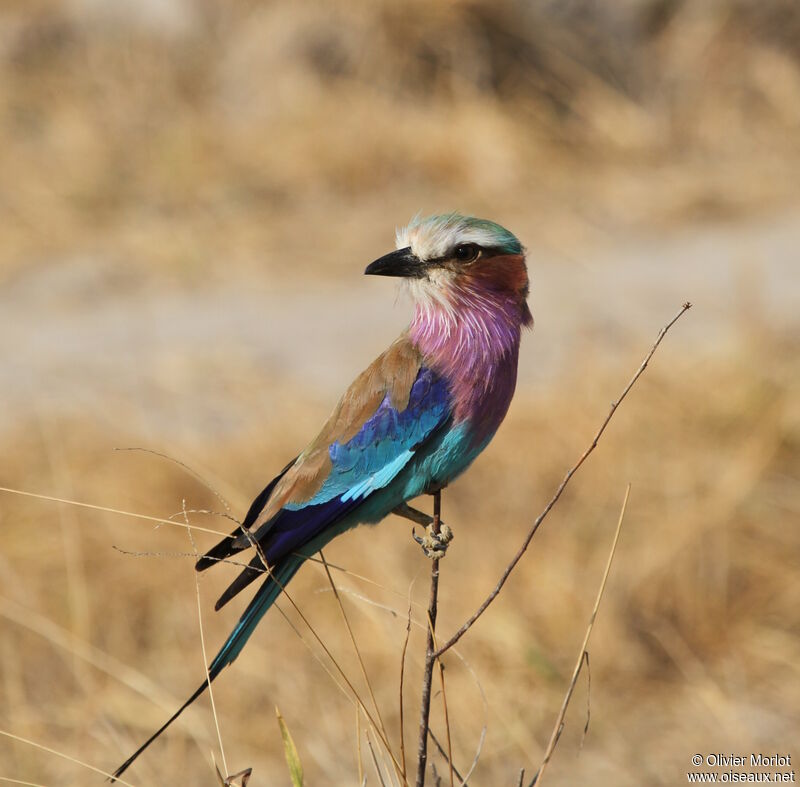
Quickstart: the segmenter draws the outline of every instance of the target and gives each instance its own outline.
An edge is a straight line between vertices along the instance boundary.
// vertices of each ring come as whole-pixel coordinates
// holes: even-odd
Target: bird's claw
[[[421,546],[424,553],[429,559],[439,559],[445,556],[449,544],[453,538],[453,530],[447,525],[441,522],[439,533],[434,533],[432,524],[426,528],[425,535],[421,537],[416,535],[415,528],[412,528],[412,536],[417,543]]]

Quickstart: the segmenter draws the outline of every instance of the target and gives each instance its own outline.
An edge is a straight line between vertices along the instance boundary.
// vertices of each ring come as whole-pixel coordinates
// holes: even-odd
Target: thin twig
[[[201,514],[227,519],[237,525],[241,526],[241,522],[234,516],[229,513],[216,511],[209,509],[187,509],[186,513]],[[176,512],[168,518],[173,520],[177,517],[182,516],[182,512]]]
[[[523,786],[525,771],[524,767],[520,769],[520,771],[518,781],[518,787],[523,787]]]
[[[467,784],[468,777],[466,778],[462,776],[456,767],[448,757],[447,752],[429,726],[428,734],[442,757],[452,768],[455,775],[459,780],[462,786],[463,787]]]
[[[124,555],[138,558],[147,557],[151,557],[167,559],[190,558],[195,561],[197,558],[196,552],[178,551],[130,550],[112,544],[110,548]],[[241,561],[237,561],[226,558],[216,558],[210,557],[209,560],[212,561],[245,568],[250,568],[249,564]],[[263,569],[256,567],[252,567],[254,571],[266,573]]]
[[[540,766],[530,785],[539,785],[564,727],[564,718],[583,664],[586,658],[588,642],[591,635],[617,546],[630,492],[632,485],[628,484],[619,517],[613,541],[595,602],[568,688],[564,698]]]
[[[496,598],[513,570],[526,551],[539,527],[558,500],[572,477],[596,447],[600,438],[617,409],[646,368],[650,360],[666,334],[674,324],[691,306],[691,302],[685,302],[677,313],[660,331],[653,345],[617,400],[611,404],[610,410],[590,444],[573,467],[568,471],[555,493],[531,527],[521,547],[506,567],[495,587],[475,612],[434,654],[438,658],[453,646],[472,626]]]
[[[416,787],[424,787],[427,758],[427,746],[433,666],[436,657],[435,644],[435,630],[438,602],[439,558],[433,558],[431,566],[431,579],[428,612],[428,624],[426,654],[424,667],[420,719]],[[433,514],[432,533],[437,536],[440,531],[441,499],[441,491],[435,491],[433,495]]]

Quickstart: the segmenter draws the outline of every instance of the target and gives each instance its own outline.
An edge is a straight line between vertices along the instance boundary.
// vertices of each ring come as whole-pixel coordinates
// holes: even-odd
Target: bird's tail
[[[253,598],[230,635],[209,667],[209,674],[214,676],[235,660],[250,637],[259,621],[271,606],[306,559],[304,555],[293,553],[283,558],[271,568],[269,576]]]
[[[306,558],[298,554],[291,554],[279,561],[253,598],[228,638],[209,666],[207,678],[169,719],[134,752],[125,762],[114,771],[111,781],[115,781],[182,713],[189,706],[199,697],[224,668],[236,659],[260,620],[277,598],[285,586],[292,578]]]

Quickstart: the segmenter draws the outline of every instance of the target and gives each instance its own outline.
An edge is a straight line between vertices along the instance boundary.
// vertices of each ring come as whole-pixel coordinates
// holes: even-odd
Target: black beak
[[[406,247],[387,254],[368,265],[364,272],[367,275],[375,275],[418,278],[424,276],[423,263],[411,251],[411,247]]]

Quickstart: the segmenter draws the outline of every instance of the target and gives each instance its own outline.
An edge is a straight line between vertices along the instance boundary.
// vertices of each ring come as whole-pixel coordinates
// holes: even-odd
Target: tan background
[[[255,492],[312,436],[346,384],[403,327],[410,310],[389,281],[362,277],[363,266],[392,247],[394,227],[416,214],[456,209],[500,221],[528,247],[536,330],[525,336],[517,396],[504,427],[471,472],[445,493],[443,510],[457,537],[443,566],[440,631],[449,633],[476,607],[668,318],[688,299],[694,302],[541,532],[499,601],[459,646],[446,660],[455,763],[466,771],[486,723],[486,740],[472,785],[511,785],[538,765],[577,654],[627,481],[634,485],[617,557],[592,643],[591,726],[581,749],[588,685],[581,678],[548,779],[549,784],[666,785],[685,783],[692,753],[790,753],[800,759],[800,527],[800,372],[797,356],[800,321],[800,10],[793,0],[628,0],[624,2],[334,2],[313,4],[160,0],[5,0],[0,13],[0,485],[157,516],[222,505],[203,486],[161,458],[111,449],[140,445],[181,459],[212,482],[241,518]],[[0,728],[107,770],[115,767],[200,682],[203,666],[189,541],[184,530],[4,493],[0,501]],[[359,748],[369,784],[378,784],[356,710],[277,611],[272,610],[237,663],[214,686],[228,770],[254,767],[253,785],[289,783],[273,707],[279,706],[295,738],[309,784],[358,784]],[[375,530],[352,532],[329,547],[328,560],[370,580],[335,572],[395,750],[398,742],[398,681],[408,596],[425,603],[427,567],[404,522],[392,518]],[[206,697],[129,771],[132,784],[213,784],[210,751],[220,754]],[[290,587],[294,597],[366,699],[356,659],[323,571],[309,564]],[[49,785],[96,783],[91,771],[5,737],[0,740],[0,776]],[[206,647],[217,648],[242,607],[212,613],[213,600],[236,569],[224,567],[200,579]],[[414,751],[423,637],[415,626],[409,647],[406,692],[406,747]],[[325,658],[289,604],[281,603],[313,652]],[[228,530],[226,520],[191,513],[194,524]],[[433,728],[443,736],[441,701],[436,696]]]

